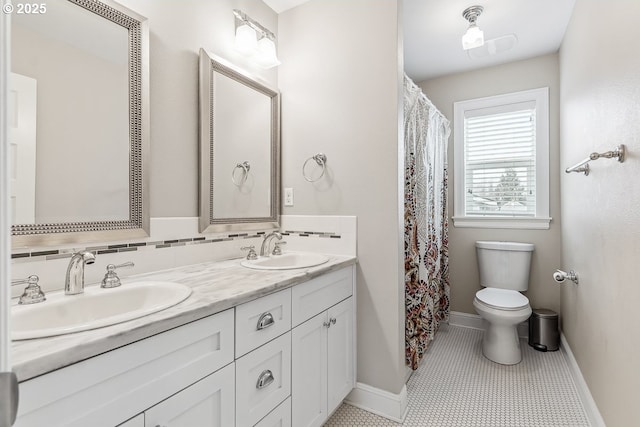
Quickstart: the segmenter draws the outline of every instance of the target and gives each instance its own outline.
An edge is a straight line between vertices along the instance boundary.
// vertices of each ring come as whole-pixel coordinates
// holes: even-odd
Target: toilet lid
[[[519,292],[514,290],[501,289],[497,288],[486,288],[476,292],[476,298],[485,304],[499,309],[512,310],[523,308],[529,304],[529,300]]]

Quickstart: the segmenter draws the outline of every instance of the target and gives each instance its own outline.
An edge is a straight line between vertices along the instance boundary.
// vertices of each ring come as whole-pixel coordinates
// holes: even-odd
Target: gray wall
[[[472,304],[475,294],[480,288],[474,243],[479,240],[499,240],[535,243],[535,250],[533,255],[529,289],[526,293],[533,308],[542,307],[560,311],[560,288],[552,279],[552,274],[560,264],[560,205],[559,178],[560,174],[559,153],[559,95],[558,54],[552,54],[536,58],[433,79],[419,83],[424,92],[444,115],[451,120],[452,132],[449,143],[449,215],[453,216],[454,208],[453,190],[455,183],[453,153],[454,130],[453,115],[453,102],[549,86],[550,119],[550,215],[553,219],[548,230],[522,230],[455,228],[451,220],[449,240],[451,296],[451,311],[476,314]]]
[[[277,68],[265,71],[250,63],[233,49],[235,32],[233,9],[238,7],[277,35],[277,14],[262,2],[253,0],[218,0],[212,1],[190,0],[120,0],[121,4],[148,18],[150,33],[150,84],[151,120],[150,213],[152,217],[197,217],[198,212],[198,52],[201,47],[264,79],[277,88]]]
[[[560,52],[561,87],[562,168],[586,158],[590,152],[611,150],[618,144],[625,144],[630,154],[623,165],[612,159],[601,159],[591,163],[592,171],[588,177],[578,174],[562,175],[563,267],[578,271],[580,286],[562,285],[563,330],[607,426],[620,427],[639,425],[638,411],[640,375],[638,361],[640,350],[640,318],[637,312],[640,296],[638,265],[640,258],[640,110],[640,59],[634,46],[640,35],[637,22],[640,15],[640,2],[633,0],[619,0],[603,2],[598,0],[578,0]]]
[[[399,57],[401,53],[398,2],[383,0],[367,1],[314,0],[283,13],[279,16],[280,52],[279,82],[282,93],[283,187],[293,187],[295,192],[295,206],[283,209],[285,214],[358,215],[357,321],[358,336],[358,381],[397,394],[404,385],[404,291],[402,282],[399,207],[398,151],[402,66]],[[327,155],[327,176],[315,184],[308,183],[302,178],[301,169],[305,160],[319,151]]]

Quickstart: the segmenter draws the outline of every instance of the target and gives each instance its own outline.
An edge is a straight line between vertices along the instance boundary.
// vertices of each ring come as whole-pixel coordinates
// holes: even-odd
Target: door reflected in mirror
[[[10,78],[10,90],[12,102],[10,139],[13,185],[13,224],[124,220],[129,218],[129,111],[128,30],[66,0],[48,0],[46,13],[37,15],[17,14],[12,17],[12,74]]]
[[[52,245],[71,242],[106,241],[147,235],[149,222],[144,167],[148,145],[148,30],[146,19],[110,0],[88,2],[81,0],[47,0],[45,14],[13,14],[11,25],[12,61],[9,82],[9,124],[12,230],[14,247],[29,245]]]

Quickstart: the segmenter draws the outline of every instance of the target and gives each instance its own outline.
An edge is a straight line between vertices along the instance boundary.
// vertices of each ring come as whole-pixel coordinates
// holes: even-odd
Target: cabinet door
[[[308,427],[321,426],[327,417],[327,313],[323,312],[298,326],[292,330],[292,425],[298,427]]]
[[[181,391],[145,412],[145,427],[192,427],[196,426],[219,427],[229,427],[235,424],[234,400],[235,396],[235,364],[232,363]]]
[[[328,318],[331,325],[328,329],[328,413],[332,413],[354,387],[355,378],[354,365],[354,319],[353,298],[351,297],[332,307],[328,311]]]

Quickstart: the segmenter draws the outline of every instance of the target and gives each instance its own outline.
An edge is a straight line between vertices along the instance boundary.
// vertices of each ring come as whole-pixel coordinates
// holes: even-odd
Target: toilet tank
[[[529,243],[478,241],[476,244],[476,249],[481,286],[514,290],[519,291],[524,291],[528,289],[531,255],[534,249],[534,245]]]

